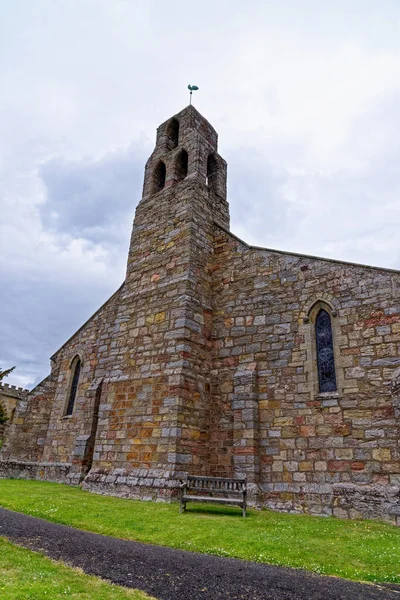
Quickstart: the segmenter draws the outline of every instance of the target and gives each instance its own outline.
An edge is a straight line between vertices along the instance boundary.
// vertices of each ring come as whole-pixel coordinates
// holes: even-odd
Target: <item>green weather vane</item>
[[[193,91],[197,91],[199,89],[198,86],[194,85],[193,86],[189,84],[188,87],[188,88],[190,91],[190,106],[192,102],[192,95]]]

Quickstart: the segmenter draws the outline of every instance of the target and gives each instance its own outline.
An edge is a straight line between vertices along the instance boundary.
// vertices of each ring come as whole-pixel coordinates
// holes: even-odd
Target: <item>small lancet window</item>
[[[322,308],[318,313],[315,324],[316,348],[318,369],[319,389],[320,392],[333,392],[337,390],[336,379],[334,355],[333,340],[331,321],[330,315]]]
[[[160,191],[164,188],[166,179],[166,167],[164,162],[160,161],[157,165],[154,171],[153,176],[153,193],[156,193]]]
[[[218,165],[217,160],[214,154],[209,154],[207,162],[207,173],[206,182],[208,186],[212,191],[216,191],[217,183],[217,179]]]
[[[179,122],[177,119],[173,118],[168,124],[166,132],[167,136],[167,146],[168,150],[172,150],[178,146],[179,138]]]
[[[188,171],[188,155],[187,151],[183,149],[179,153],[176,160],[175,174],[175,178],[176,182],[181,181],[186,178]]]
[[[71,368],[72,372],[73,372],[72,376],[72,380],[70,388],[68,401],[67,408],[65,414],[67,416],[72,415],[77,392],[77,389],[80,375],[81,365],[81,361],[79,357],[76,357],[73,362]]]

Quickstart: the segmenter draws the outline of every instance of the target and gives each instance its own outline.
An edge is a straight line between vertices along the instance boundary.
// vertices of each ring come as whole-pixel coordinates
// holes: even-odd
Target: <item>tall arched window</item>
[[[315,325],[316,349],[318,369],[319,389],[320,392],[333,392],[337,390],[335,367],[333,341],[331,321],[330,316],[326,310],[320,309],[316,318]]]
[[[71,385],[70,386],[68,402],[66,411],[64,416],[72,415],[77,392],[78,385],[81,367],[81,361],[78,355],[73,361],[71,365],[72,377]]]
[[[176,182],[181,181],[186,178],[188,171],[188,154],[186,150],[182,149],[179,153],[176,160],[175,169],[175,178]]]
[[[156,193],[160,191],[164,188],[166,179],[166,167],[164,162],[160,161],[157,165],[154,171],[153,176],[153,188],[152,193]]]

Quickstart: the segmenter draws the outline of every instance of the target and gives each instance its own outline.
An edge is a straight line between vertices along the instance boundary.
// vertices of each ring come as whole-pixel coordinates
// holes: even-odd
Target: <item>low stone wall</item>
[[[298,514],[303,513],[319,516],[333,516],[332,503],[332,499],[333,493],[332,486],[328,484],[296,484],[284,482],[279,483],[261,484],[261,505],[266,508],[282,512],[286,512]]]
[[[61,483],[70,483],[68,484],[80,483],[76,481],[70,475],[72,465],[68,463],[46,463],[10,460],[0,460],[0,478],[15,479],[24,479],[43,480]]]
[[[324,516],[333,516],[345,519],[374,519],[388,522],[400,526],[400,487],[395,485],[357,485],[349,483],[327,484],[299,484],[278,483],[261,485],[262,495],[262,505],[273,510],[299,514],[303,513]]]
[[[98,494],[111,495],[119,497],[152,501],[160,501],[169,502],[178,497],[180,481],[186,476],[186,473],[172,473],[164,471],[152,469],[137,469],[129,471],[122,469],[116,469],[111,472],[107,472],[99,470],[91,470],[82,483],[82,488]]]
[[[382,485],[370,485],[358,486],[350,484],[337,484],[333,486],[333,512],[334,516],[342,518],[358,519],[362,518],[377,519],[391,523],[396,524],[400,526],[400,486],[394,485],[380,486]]]

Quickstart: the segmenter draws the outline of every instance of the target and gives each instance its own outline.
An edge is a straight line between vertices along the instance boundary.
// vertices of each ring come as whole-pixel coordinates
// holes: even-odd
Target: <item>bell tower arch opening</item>
[[[175,149],[178,145],[179,141],[179,135],[180,125],[178,120],[174,116],[169,122],[166,130],[167,140],[167,150],[171,150]]]
[[[181,181],[187,177],[188,171],[188,152],[184,149],[182,149],[177,156],[175,164],[175,182],[177,183]]]
[[[181,198],[171,195],[171,189],[184,182],[191,194],[191,202],[199,202],[202,197],[206,207],[210,208],[210,217],[229,229],[229,210],[226,198],[226,179],[227,171],[226,162],[218,153],[218,134],[206,119],[192,106],[188,106],[176,115],[171,117],[158,127],[157,131],[155,147],[146,164],[142,199],[141,203],[151,202],[152,196],[163,191],[168,197],[168,210],[171,215],[172,209],[181,210]],[[194,186],[198,186],[198,193],[192,194]],[[179,189],[181,194],[183,184]]]
[[[214,153],[208,154],[207,163],[207,169],[206,182],[208,186],[211,191],[216,192],[217,190],[218,163]]]
[[[163,161],[159,161],[153,172],[153,177],[152,194],[157,193],[162,190],[165,186],[166,178],[166,166]]]

